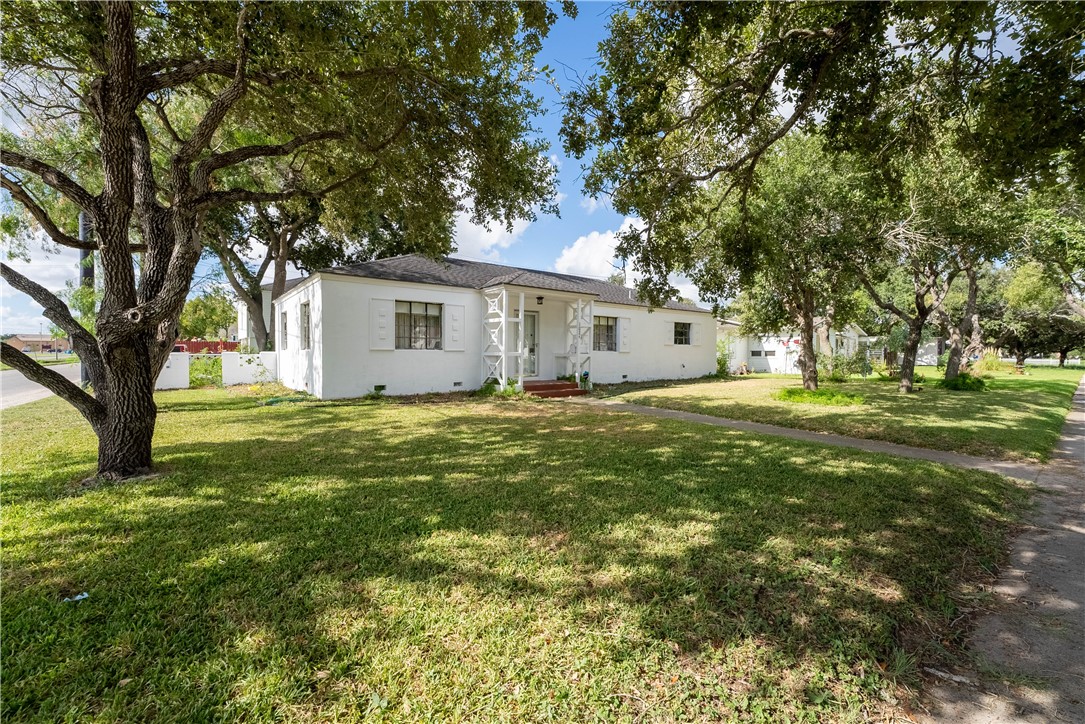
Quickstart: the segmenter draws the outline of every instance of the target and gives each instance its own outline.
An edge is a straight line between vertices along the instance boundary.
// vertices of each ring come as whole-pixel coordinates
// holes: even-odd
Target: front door
[[[538,349],[537,344],[538,312],[524,312],[523,347],[525,355],[523,362],[523,376],[528,377],[534,377],[538,375]]]

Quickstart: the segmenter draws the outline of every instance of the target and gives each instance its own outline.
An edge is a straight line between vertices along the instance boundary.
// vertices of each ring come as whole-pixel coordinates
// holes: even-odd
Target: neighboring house
[[[946,351],[946,343],[945,339],[938,337],[920,346],[917,351],[916,360],[917,365],[937,366],[940,356]]]
[[[46,334],[17,334],[3,341],[20,351],[26,351],[33,353],[53,352],[57,350],[64,351],[71,349],[70,340],[66,337],[54,338]]]
[[[738,371],[744,363],[750,372],[768,372],[780,374],[799,374],[798,360],[802,342],[796,333],[783,333],[779,335],[743,335],[739,334],[740,322],[736,320],[724,319],[717,322],[717,335],[719,340],[725,340],[729,346],[730,356],[729,364],[732,372]],[[856,325],[848,325],[842,330],[829,330],[829,342],[834,354],[852,355],[859,349],[860,343],[866,341],[867,337],[864,331]],[[822,354],[819,341],[815,339],[815,352]]]
[[[237,313],[236,327],[232,330],[233,339],[249,349],[256,350],[257,342],[249,312],[248,305],[239,300],[235,305]],[[272,306],[271,284],[265,284],[261,287],[262,308],[265,324],[265,328],[272,332],[271,324]],[[306,279],[303,277],[286,280],[284,292],[288,291]]]
[[[374,391],[408,394],[478,388],[491,379],[501,386],[587,373],[591,381],[606,383],[641,380],[700,377],[715,371],[714,320],[709,311],[675,301],[654,310],[637,298],[635,291],[601,280],[452,258],[434,260],[418,255],[408,255],[318,271],[274,300],[279,379],[285,385],[325,399],[357,397]]]

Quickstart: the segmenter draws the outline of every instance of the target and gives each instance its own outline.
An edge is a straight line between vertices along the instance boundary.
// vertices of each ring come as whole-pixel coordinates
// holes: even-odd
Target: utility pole
[[[93,291],[95,271],[93,256],[93,252],[86,249],[80,249],[80,262],[79,279],[80,287],[88,287]],[[91,223],[85,212],[80,211],[79,216],[79,240],[86,242],[91,241],[93,230]],[[90,383],[87,365],[80,360],[80,373],[81,385],[85,390]]]

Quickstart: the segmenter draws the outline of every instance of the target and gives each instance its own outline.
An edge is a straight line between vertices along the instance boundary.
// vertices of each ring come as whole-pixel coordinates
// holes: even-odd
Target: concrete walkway
[[[1055,722],[1085,724],[1085,377],[1078,387],[1059,442],[1048,465],[1007,462],[873,441],[599,399],[573,398],[570,402],[605,409],[725,427],[738,430],[924,460],[991,472],[1036,483],[1036,506],[1020,535],[1013,542],[1010,561],[991,590],[995,599],[991,610],[977,618],[967,644],[975,666],[965,671],[925,671],[931,686],[926,693],[929,722],[957,722],[963,724],[995,724]]]
[[[775,435],[813,443],[857,449],[869,452],[889,454],[967,468],[981,470],[1031,482],[1036,481],[1043,466],[1029,463],[993,460],[950,452],[911,447],[888,442],[856,438],[829,433],[809,431],[754,422],[728,419],[703,414],[652,407],[623,402],[616,400],[581,397],[568,399],[570,403],[588,405],[620,412],[636,413],[648,416],[711,425],[760,434]]]
[[[970,724],[1007,724],[1011,722],[1085,722],[1085,488],[1085,380],[1078,389],[1059,444],[1049,464],[1042,469],[1036,481],[1040,492],[1026,528],[1013,543],[1010,562],[992,589],[995,599],[990,612],[977,619],[968,644],[975,661],[974,670],[953,672],[970,683],[941,682],[930,691],[930,721]]]

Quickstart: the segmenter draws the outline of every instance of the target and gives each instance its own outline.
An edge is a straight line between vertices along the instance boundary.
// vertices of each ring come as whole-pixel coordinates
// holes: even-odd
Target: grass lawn
[[[894,382],[856,379],[843,384],[823,384],[819,388],[863,397],[865,404],[847,406],[798,403],[775,398],[782,389],[802,387],[798,376],[757,375],[724,381],[712,380],[653,387],[646,385],[620,385],[601,389],[598,394],[631,402],[722,417],[886,441],[925,448],[954,451],[990,458],[1046,460],[1058,439],[1083,370],[1030,367],[1026,376],[997,372],[984,392],[961,392],[945,390],[934,384],[940,376],[935,368],[917,368],[928,377],[920,392],[909,395],[898,394]]]
[[[77,415],[55,398],[4,412],[2,716],[4,721],[267,720],[479,721],[855,720],[886,715],[915,683],[916,661],[953,655],[957,633],[950,628],[999,560],[1024,492],[1000,477],[926,463],[543,401],[463,401],[440,404],[306,403],[269,406],[234,389],[162,393],[156,442],[160,476],[83,491],[75,484],[94,466],[94,439]],[[73,603],[61,600],[85,590],[90,598]]]

